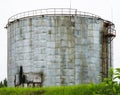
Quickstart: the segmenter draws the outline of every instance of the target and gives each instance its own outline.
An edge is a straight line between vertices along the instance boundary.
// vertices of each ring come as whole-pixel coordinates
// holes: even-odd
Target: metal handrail
[[[61,14],[65,15],[63,14],[72,15],[76,15],[74,14],[84,16],[90,16],[98,18],[100,18],[100,17],[91,13],[87,12],[77,11],[77,9],[65,8],[50,8],[48,9],[41,9],[29,11],[24,12],[16,14],[12,16],[8,19],[8,23],[18,19],[31,16],[44,15],[50,15],[50,14],[54,15],[59,14],[59,15]]]

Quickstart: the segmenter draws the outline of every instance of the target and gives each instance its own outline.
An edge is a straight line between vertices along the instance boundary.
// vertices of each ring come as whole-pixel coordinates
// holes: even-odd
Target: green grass
[[[70,86],[62,86],[50,87],[36,88],[0,88],[0,95],[92,95],[92,94],[95,89],[95,87],[93,85],[89,84],[90,85],[86,84],[84,85]]]
[[[0,95],[42,95],[43,92],[44,94],[44,89],[42,88],[0,88]]]
[[[95,84],[81,84],[83,85],[69,86],[61,86],[51,87],[35,88],[21,88],[23,87],[19,88],[21,87],[15,88],[0,88],[0,95],[109,95],[107,94],[100,94],[104,91],[104,93],[106,93],[108,92],[105,92],[106,89],[106,91],[110,89],[109,88],[108,86],[107,90],[105,84],[97,84],[99,85]],[[119,90],[119,93],[120,93],[120,86],[116,88]],[[116,95],[120,95],[120,94],[118,94],[114,94]]]

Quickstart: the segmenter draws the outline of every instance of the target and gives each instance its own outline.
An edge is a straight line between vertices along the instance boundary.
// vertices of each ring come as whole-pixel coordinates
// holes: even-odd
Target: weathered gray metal
[[[8,21],[7,29],[8,31],[8,86],[14,86],[14,84],[19,84],[19,69],[21,65],[23,68],[24,75],[26,75],[27,82],[43,82],[42,85],[44,86],[67,85],[71,85],[85,83],[98,83],[101,81],[102,63],[102,42],[101,44],[102,36],[102,30],[104,26],[104,20],[99,17],[95,15],[77,11],[76,9],[49,9],[45,10],[36,10],[28,12],[21,13],[11,17]],[[41,75],[42,72],[42,77]]]

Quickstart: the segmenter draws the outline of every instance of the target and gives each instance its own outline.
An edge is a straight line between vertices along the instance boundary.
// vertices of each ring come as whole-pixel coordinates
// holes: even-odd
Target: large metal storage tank
[[[84,83],[99,83],[103,78],[108,76],[108,70],[112,65],[112,45],[111,41],[115,36],[114,24],[111,22],[103,19],[98,16],[89,13],[77,11],[77,9],[61,8],[59,9],[46,9],[36,10],[20,13],[13,16],[9,19],[6,27],[8,32],[8,86],[14,86],[19,85],[21,80],[20,78],[21,76],[25,79],[23,83],[34,83],[43,86],[68,85],[72,85]],[[21,70],[23,71],[21,75]]]

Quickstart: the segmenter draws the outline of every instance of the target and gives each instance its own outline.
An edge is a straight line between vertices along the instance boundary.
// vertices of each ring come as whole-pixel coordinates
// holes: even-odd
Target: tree
[[[22,79],[23,75],[23,70],[22,66],[20,66],[19,79],[19,84],[22,84],[23,83]]]
[[[20,66],[19,77],[19,85],[20,85],[26,82],[26,77],[23,72],[23,68],[24,67]]]
[[[0,83],[0,88],[3,87],[2,80]]]
[[[7,87],[7,80],[6,77],[3,81],[3,83],[1,80],[0,84],[0,88],[3,87]]]
[[[5,77],[4,82],[4,86],[7,87],[7,79]]]

